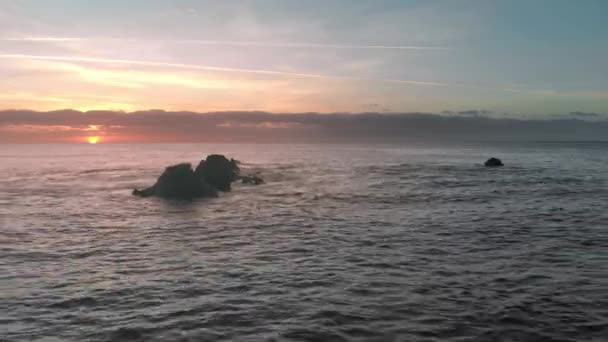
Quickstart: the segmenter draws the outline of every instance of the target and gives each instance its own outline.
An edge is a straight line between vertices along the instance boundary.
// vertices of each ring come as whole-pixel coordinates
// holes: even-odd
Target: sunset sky
[[[80,110],[105,109],[130,111],[157,108],[168,110],[212,111],[223,110],[259,110],[279,112],[325,112],[348,111],[432,112],[477,109],[520,114],[543,115],[575,111],[608,112],[608,2],[602,0],[490,1],[351,1],[142,1],[82,1],[78,0],[20,1],[4,0],[0,5],[0,108],[46,110],[71,108]]]
[[[608,1],[530,0],[489,1],[485,0],[439,1],[406,0],[366,1],[347,0],[337,1],[193,1],[116,0],[94,1],[66,0],[3,0],[0,9],[0,110],[52,111],[70,109],[84,112],[94,110],[129,112],[157,109],[168,111],[163,115],[176,119],[170,112],[261,111],[277,113],[366,113],[469,113],[497,118],[555,119],[559,115],[581,119],[605,118],[608,110]],[[67,139],[56,134],[77,128],[81,140],[87,141],[88,131],[110,134],[111,126],[99,124],[108,114],[90,115],[85,123],[64,122],[66,115],[48,114],[55,120],[41,127],[39,118],[0,112],[0,141],[12,141],[19,132],[37,133],[39,137],[52,131],[58,140]],[[265,120],[260,127],[283,128],[292,126],[267,126]]]

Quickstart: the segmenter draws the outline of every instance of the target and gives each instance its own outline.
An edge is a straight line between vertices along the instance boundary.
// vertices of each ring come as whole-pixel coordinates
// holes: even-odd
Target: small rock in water
[[[245,184],[257,185],[265,183],[263,182],[265,181],[261,178],[255,175],[250,175],[252,176],[245,176],[241,177],[241,181],[244,185]]]
[[[500,159],[492,157],[493,158],[488,159],[484,164],[484,166],[489,167],[495,167],[504,166],[504,165]]]

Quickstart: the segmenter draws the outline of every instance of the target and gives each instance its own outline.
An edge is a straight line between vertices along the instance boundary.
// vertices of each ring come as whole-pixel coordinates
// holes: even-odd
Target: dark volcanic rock
[[[500,159],[496,158],[489,158],[484,164],[484,166],[489,167],[495,167],[504,166],[504,165]]]
[[[170,198],[191,199],[201,197],[210,197],[217,196],[218,191],[231,191],[231,183],[239,179],[239,171],[238,162],[233,159],[229,159],[222,155],[209,155],[206,159],[201,161],[195,170],[192,169],[191,164],[187,163],[178,164],[173,166],[167,167],[155,184],[151,187],[142,190],[138,189],[133,189],[133,195],[144,197],[155,196],[166,198]],[[261,184],[261,178],[253,175],[251,182],[257,184]]]
[[[218,195],[216,189],[203,181],[192,169],[191,164],[187,163],[183,163],[168,167],[165,170],[152,187],[142,190],[134,189],[133,194],[144,197],[153,196],[157,196],[167,198],[175,198],[190,199],[200,197],[210,197]]]
[[[236,180],[239,174],[239,168],[235,159],[229,159],[222,155],[214,155],[216,154],[207,156],[206,160],[201,160],[201,161],[194,172],[206,182],[221,191],[231,191],[231,183]]]

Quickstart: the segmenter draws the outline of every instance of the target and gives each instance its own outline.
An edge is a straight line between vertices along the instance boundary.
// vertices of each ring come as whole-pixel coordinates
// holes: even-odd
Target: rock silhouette
[[[222,155],[215,154],[207,156],[206,160],[201,160],[194,172],[195,174],[204,179],[204,181],[221,191],[231,191],[231,183],[237,179],[240,171],[236,160],[232,159],[229,159]]]
[[[264,181],[256,176],[239,176],[240,170],[235,159],[229,159],[222,155],[208,155],[206,160],[201,160],[196,169],[194,171],[190,163],[183,163],[167,167],[153,186],[142,190],[136,189],[133,190],[133,195],[143,197],[156,196],[164,198],[189,199],[204,197],[212,197],[217,196],[218,191],[231,191],[231,183],[239,179],[252,179],[243,183],[260,184]]]
[[[133,194],[143,197],[156,196],[166,198],[174,198],[191,199],[199,197],[210,197],[217,196],[217,191],[214,187],[207,183],[192,170],[191,164],[187,163],[183,163],[167,167],[153,186],[142,190],[134,189]]]
[[[492,157],[493,158],[488,159],[484,164],[484,166],[489,167],[495,167],[504,166],[504,165],[500,159]]]

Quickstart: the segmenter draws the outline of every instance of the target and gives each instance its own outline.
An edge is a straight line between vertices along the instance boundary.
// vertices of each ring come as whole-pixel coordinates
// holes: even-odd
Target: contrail
[[[88,40],[86,38],[68,37],[22,37],[20,38],[0,38],[0,41],[14,41],[19,42],[17,41],[39,42],[61,42],[80,41],[84,41]]]
[[[245,46],[260,47],[300,48],[317,48],[340,49],[376,49],[399,50],[448,50],[451,49],[447,47],[429,46],[411,46],[377,45],[361,45],[339,44],[302,43],[284,43],[262,42],[225,41],[209,40],[178,40],[172,42],[180,44],[207,45]]]
[[[0,58],[7,59],[19,59],[42,60],[72,62],[133,65],[163,67],[183,69],[228,72],[283,76],[288,76],[308,78],[347,80],[395,83],[428,86],[449,86],[449,84],[437,82],[432,82],[408,80],[384,79],[379,79],[349,76],[340,76],[280,71],[259,69],[233,68],[191,64],[173,63],[149,61],[118,59],[95,58],[62,56],[28,55],[21,54],[0,54]]]
[[[250,47],[302,48],[319,49],[355,49],[388,50],[452,50],[448,47],[434,46],[400,45],[368,45],[344,44],[298,43],[267,42],[255,41],[249,42],[245,41],[200,40],[172,40],[150,39],[116,38],[92,38],[70,37],[26,37],[16,38],[0,38],[0,41],[16,41],[48,43],[57,42],[99,41],[147,42],[162,42],[171,44],[204,45],[237,46]]]

